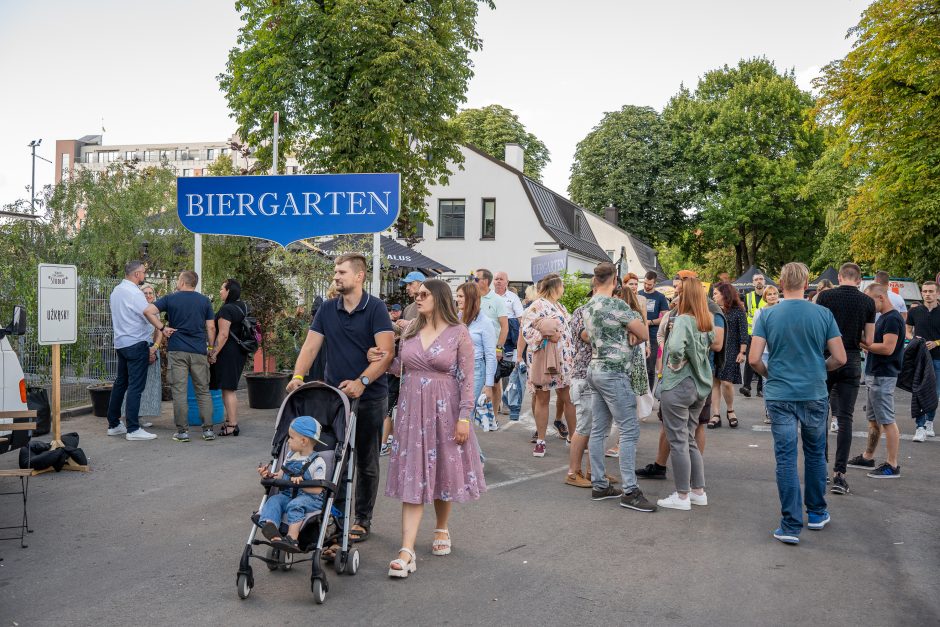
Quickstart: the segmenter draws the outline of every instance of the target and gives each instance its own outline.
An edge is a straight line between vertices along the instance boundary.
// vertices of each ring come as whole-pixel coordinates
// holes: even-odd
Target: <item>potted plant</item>
[[[93,416],[107,418],[112,389],[112,383],[100,383],[88,386],[87,389],[91,397],[92,409]]]

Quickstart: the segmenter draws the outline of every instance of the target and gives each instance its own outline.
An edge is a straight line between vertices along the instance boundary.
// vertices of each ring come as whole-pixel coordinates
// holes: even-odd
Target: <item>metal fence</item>
[[[117,355],[114,349],[109,299],[111,290],[119,283],[121,279],[111,278],[102,279],[81,277],[79,282],[78,297],[78,335],[76,343],[61,346],[61,408],[67,409],[90,404],[87,387],[93,384],[112,381],[116,378]],[[13,340],[13,345],[24,371],[27,385],[31,387],[44,387],[51,392],[51,347],[38,345],[38,329],[31,324],[26,334]]]

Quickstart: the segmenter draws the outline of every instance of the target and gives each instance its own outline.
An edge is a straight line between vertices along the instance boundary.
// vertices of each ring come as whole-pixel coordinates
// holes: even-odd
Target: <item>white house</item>
[[[432,187],[425,203],[434,225],[425,225],[419,234],[422,239],[414,246],[416,250],[455,269],[457,274],[466,275],[483,266],[494,271],[507,271],[512,282],[528,282],[532,280],[532,258],[567,250],[567,271],[589,273],[601,261],[618,261],[624,252],[626,263],[623,269],[641,273],[651,269],[661,271],[652,248],[598,216],[592,214],[522,173],[524,156],[522,148],[515,144],[507,144],[505,161],[494,158],[471,146],[461,146],[464,162],[462,168],[456,168],[447,185]]]

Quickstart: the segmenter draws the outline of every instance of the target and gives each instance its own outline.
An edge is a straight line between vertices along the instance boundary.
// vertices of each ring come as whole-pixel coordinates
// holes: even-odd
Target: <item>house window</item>
[[[465,228],[465,199],[455,199],[453,200],[439,200],[438,239],[463,239]]]
[[[495,199],[483,199],[482,204],[482,215],[481,238],[486,240],[495,239],[495,219],[496,203]]]
[[[183,169],[182,172],[182,176],[187,177],[192,176],[192,170],[190,169]]]
[[[143,154],[143,161],[149,162],[156,161],[157,154],[156,151],[150,150],[146,150]]]
[[[61,153],[61,168],[60,166],[61,173],[61,178],[67,178],[69,175],[70,162],[70,158],[71,158],[69,153]]]
[[[615,261],[615,251],[613,250],[607,250],[605,251],[607,255],[611,260],[611,261]]]
[[[96,154],[93,150],[89,152],[85,153],[85,162],[88,163],[94,163],[96,160]]]
[[[207,154],[206,159],[210,161],[212,161],[216,159],[217,153],[216,149],[210,148],[208,149],[207,150]]]
[[[220,151],[221,156],[229,156],[231,151],[230,150],[229,148],[222,148]]]
[[[580,238],[582,229],[582,216],[579,214],[575,214],[574,229],[574,236]]]
[[[132,161],[136,159],[137,157],[136,151],[126,151],[125,154],[125,160],[128,161]]]

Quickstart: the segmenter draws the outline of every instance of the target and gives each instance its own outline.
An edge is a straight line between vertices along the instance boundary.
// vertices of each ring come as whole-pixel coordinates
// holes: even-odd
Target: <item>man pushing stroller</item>
[[[264,534],[276,547],[289,552],[298,552],[298,534],[307,515],[322,510],[324,506],[323,488],[296,488],[282,491],[266,500],[256,522]],[[326,479],[326,464],[322,457],[314,451],[315,444],[320,442],[321,426],[312,416],[299,416],[290,423],[288,445],[290,453],[285,460],[281,469],[273,473],[263,464],[257,469],[263,479],[273,479],[290,478],[291,482],[297,484],[306,481]],[[288,526],[287,536],[281,537],[280,522],[285,513]]]

